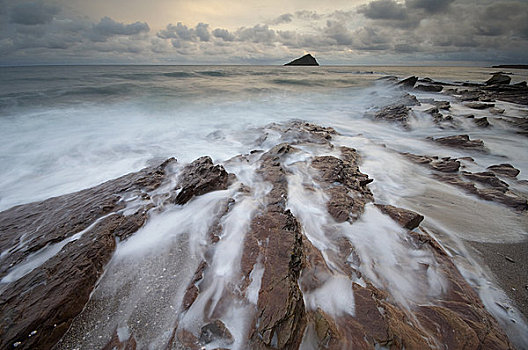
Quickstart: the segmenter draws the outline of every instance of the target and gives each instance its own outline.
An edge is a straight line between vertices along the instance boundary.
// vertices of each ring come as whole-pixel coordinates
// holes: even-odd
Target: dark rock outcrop
[[[426,165],[433,170],[448,173],[457,172],[460,167],[460,161],[448,157],[446,158],[440,158],[436,156],[421,156],[408,153],[402,153],[405,157],[409,159],[415,163],[423,165]]]
[[[312,160],[311,166],[318,171],[320,176],[319,181],[321,186],[329,196],[327,207],[329,214],[338,222],[350,221],[351,222],[355,221],[363,212],[366,203],[373,201],[373,196],[367,186],[372,180],[365,174],[360,172],[359,167],[359,156],[354,148],[341,147],[341,151],[342,155],[341,159],[331,156],[319,156]]]
[[[485,82],[486,85],[505,84],[507,85],[508,84],[511,82],[511,78],[508,76],[500,72],[493,74],[493,75],[490,79]]]
[[[491,108],[495,106],[494,104],[486,103],[471,102],[469,103],[465,103],[464,105],[469,108],[480,110]]]
[[[285,66],[319,66],[318,62],[316,60],[311,54],[307,54],[303,56],[290,62],[285,64]]]
[[[383,108],[374,115],[375,120],[383,120],[392,122],[396,122],[406,129],[410,128],[408,123],[409,119],[409,115],[410,109],[403,104],[394,105],[388,106]]]
[[[152,206],[148,192],[157,188],[166,178],[175,159],[171,159],[156,167],[146,168],[136,173],[130,174],[89,189],[35,203],[18,206],[0,213],[0,249],[11,253],[2,259],[2,275],[9,273],[9,267],[31,258],[32,254],[58,243],[65,245],[57,253],[21,277],[2,286],[3,291],[0,297],[0,348],[11,348],[15,343],[19,349],[49,349],[58,341],[70,325],[74,317],[81,312],[105,266],[111,257],[115,247],[116,237],[127,237],[141,227],[146,219],[145,212]],[[126,216],[119,212],[126,206],[121,199],[136,195],[143,200],[135,214]],[[21,239],[27,239],[29,244],[20,246]],[[71,237],[78,233],[81,237]]]
[[[185,167],[180,176],[179,183],[181,190],[176,197],[174,203],[182,205],[189,201],[192,197],[201,195],[212,191],[228,189],[228,174],[221,165],[214,165],[210,157],[206,156],[194,161]]]
[[[487,117],[483,117],[479,118],[474,118],[473,120],[475,124],[479,127],[484,128],[488,127],[491,125],[488,120]]]
[[[497,165],[492,165],[486,168],[489,170],[497,174],[508,177],[512,178],[516,178],[517,176],[520,172],[521,171],[517,169],[510,164],[501,164]]]
[[[397,222],[403,227],[407,229],[412,230],[419,226],[419,224],[423,221],[424,217],[417,213],[409,210],[396,207],[389,205],[376,204],[377,207],[384,213],[390,216],[393,220]]]
[[[443,86],[439,85],[428,85],[420,84],[416,86],[415,85],[414,89],[419,91],[426,92],[440,92],[443,90]]]
[[[257,349],[266,349],[273,346],[280,349],[287,348],[298,348],[306,325],[306,317],[304,301],[297,282],[301,271],[304,259],[302,247],[303,243],[301,228],[297,220],[290,211],[286,209],[286,203],[288,196],[286,174],[281,162],[282,157],[297,151],[293,147],[287,144],[279,144],[263,155],[258,173],[273,186],[266,199],[269,204],[265,211],[253,218],[244,246],[241,267],[243,276],[248,277],[259,256],[265,257],[263,261],[264,269],[257,306],[257,316],[253,322],[250,338],[251,347]],[[259,242],[268,242],[260,245]]]
[[[482,140],[470,140],[469,135],[456,135],[454,136],[442,137],[434,139],[435,138],[429,138],[430,140],[445,146],[473,150],[483,152],[487,152],[487,151]]]
[[[418,80],[418,77],[414,76],[411,76],[397,83],[397,85],[398,85],[404,88],[411,89],[413,88]]]

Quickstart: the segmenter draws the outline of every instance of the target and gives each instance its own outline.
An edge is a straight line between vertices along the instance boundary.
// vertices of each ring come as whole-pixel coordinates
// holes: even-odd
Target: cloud
[[[162,30],[157,33],[157,36],[162,39],[173,39],[187,41],[202,41],[206,42],[210,40],[211,36],[209,30],[209,25],[204,23],[198,23],[195,28],[190,28],[178,21],[177,25],[168,24],[165,30]]]
[[[127,36],[137,35],[141,33],[147,33],[150,29],[147,23],[143,22],[137,22],[130,24],[126,24],[117,22],[109,17],[103,17],[98,24],[93,25],[93,31],[92,40],[97,41],[104,41],[109,37],[118,35]]]
[[[329,38],[333,40],[337,45],[353,45],[353,38],[352,34],[345,25],[344,23],[336,21],[328,20],[326,27],[324,30],[325,35]]]
[[[408,18],[407,10],[405,6],[400,4],[393,0],[376,0],[362,6],[358,9],[358,13],[362,13],[366,17],[371,19],[386,20],[404,20]]]
[[[422,9],[430,13],[436,13],[446,11],[449,7],[455,0],[406,0],[406,7],[409,8]]]
[[[16,4],[12,9],[11,7],[10,20],[11,23],[26,25],[38,25],[50,23],[53,19],[54,16],[58,14],[60,10],[58,7],[46,5],[41,2],[24,2]]]
[[[214,37],[219,38],[225,41],[230,42],[234,41],[236,39],[235,38],[234,34],[230,33],[228,30],[224,29],[216,28],[218,29],[213,30],[212,33]]]
[[[300,11],[296,11],[295,13],[295,17],[302,19],[309,20],[319,20],[323,18],[323,15],[321,15],[314,11],[302,10]]]
[[[257,43],[272,43],[276,38],[276,34],[274,30],[269,28],[268,25],[262,25],[258,24],[253,27],[249,28],[244,27],[237,30],[236,33],[237,40],[241,41],[245,41]]]
[[[273,20],[271,23],[272,24],[277,25],[285,23],[291,23],[294,16],[292,14],[288,13],[285,14],[281,15]]]

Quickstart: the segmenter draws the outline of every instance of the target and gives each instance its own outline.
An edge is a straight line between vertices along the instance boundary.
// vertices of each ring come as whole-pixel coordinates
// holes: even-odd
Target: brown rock
[[[492,165],[487,168],[489,170],[497,174],[512,178],[516,178],[517,176],[520,172],[521,171],[517,169],[510,164],[501,164],[497,165]]]
[[[508,84],[511,82],[511,78],[508,76],[500,72],[493,74],[493,75],[490,79],[485,82],[486,85],[503,84]]]
[[[428,166],[432,169],[437,171],[449,173],[458,171],[460,167],[460,161],[450,158],[444,158],[440,159],[434,155],[434,157],[428,156],[421,156],[408,153],[402,153],[405,157],[409,159],[415,163]]]
[[[442,109],[446,110],[450,109],[451,106],[449,101],[434,101],[433,103],[438,109]]]
[[[454,135],[456,136],[451,136],[438,138],[434,139],[431,138],[431,140],[437,143],[441,144],[445,146],[459,148],[474,150],[484,152],[486,152],[483,141],[481,140],[470,140],[469,135]]]
[[[244,276],[248,277],[259,256],[263,256],[264,271],[257,306],[257,318],[253,322],[253,329],[250,335],[250,342],[252,348],[263,349],[271,347],[282,348],[297,348],[301,342],[306,320],[305,308],[302,294],[297,283],[304,259],[302,246],[303,242],[300,225],[290,211],[285,209],[287,197],[287,186],[286,175],[281,163],[282,157],[297,150],[287,144],[280,144],[261,156],[261,165],[258,172],[264,180],[269,182],[274,186],[266,198],[269,204],[264,212],[253,219],[244,246],[241,269]]]
[[[423,216],[415,212],[408,210],[400,208],[395,207],[390,205],[386,205],[376,204],[377,207],[384,213],[388,215],[395,221],[405,228],[411,230],[419,226],[419,225],[424,218]]]
[[[0,328],[1,349],[11,348],[15,342],[21,342],[19,349],[50,349],[61,337],[68,328],[75,316],[81,312],[105,266],[109,260],[115,248],[115,239],[110,228],[119,218],[117,214],[105,219],[79,239],[66,245],[59,253],[17,281],[10,283],[0,297],[0,313],[2,321]],[[36,331],[34,335],[29,335]]]
[[[406,88],[413,88],[416,83],[419,77],[413,76],[402,80],[403,81],[398,82],[398,85],[403,87]]]
[[[409,128],[408,120],[409,114],[410,109],[402,104],[397,105],[393,105],[385,107],[376,113],[373,117],[377,120],[384,120],[398,123],[405,128]]]
[[[478,127],[485,128],[490,126],[490,124],[486,116],[481,118],[474,118],[474,122]]]
[[[481,110],[489,108],[495,107],[495,104],[487,103],[469,102],[471,103],[465,103],[464,105],[469,108]]]
[[[313,159],[311,165],[313,168],[317,169],[320,175],[319,181],[322,187],[329,196],[329,200],[327,206],[329,214],[338,222],[348,221],[352,222],[356,220],[364,210],[365,204],[373,200],[372,194],[367,186],[372,180],[365,174],[360,172],[358,165],[359,157],[354,149],[342,147],[341,150],[343,160],[332,156],[321,156]]]
[[[440,92],[443,90],[443,86],[439,85],[428,85],[420,84],[416,86],[415,85],[414,89],[419,91],[428,92]]]
[[[185,167],[180,176],[179,183],[181,190],[176,197],[174,203],[182,205],[189,201],[192,197],[202,195],[209,192],[219,190],[225,190],[228,186],[228,175],[222,165],[214,165],[210,157],[206,156],[194,161]]]

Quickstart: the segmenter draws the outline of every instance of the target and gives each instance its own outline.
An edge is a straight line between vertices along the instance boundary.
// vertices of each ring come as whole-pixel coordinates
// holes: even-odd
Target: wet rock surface
[[[384,213],[388,215],[397,222],[403,227],[410,230],[414,229],[419,226],[419,224],[423,221],[424,217],[418,213],[408,210],[396,207],[389,205],[376,204],[377,207]]]
[[[406,105],[402,104],[394,105],[385,107],[376,113],[373,117],[377,120],[383,120],[391,122],[395,122],[399,124],[404,128],[409,128],[409,115],[410,109]]]
[[[228,175],[224,168],[220,165],[214,165],[211,158],[207,156],[203,156],[185,167],[180,176],[179,183],[181,190],[176,197],[174,203],[182,205],[189,201],[192,197],[201,195],[213,191],[226,189],[228,184]]]
[[[2,349],[17,343],[20,348],[51,348],[66,331],[75,316],[81,312],[119,241],[127,240],[147,222],[151,208],[162,212],[168,205],[184,209],[209,193],[225,192],[225,196],[200,241],[203,252],[184,285],[181,302],[174,310],[173,329],[165,330],[166,349],[235,348],[268,349],[298,349],[304,345],[330,349],[370,349],[378,347],[422,349],[435,347],[509,349],[513,346],[454,264],[452,258],[420,223],[425,217],[411,210],[377,203],[369,186],[373,180],[359,169],[362,161],[358,151],[350,147],[335,147],[332,141],[338,134],[334,129],[297,121],[288,124],[270,124],[257,144],[267,145],[273,133],[279,133],[278,144],[264,150],[235,157],[223,165],[215,165],[209,157],[202,157],[176,171],[174,160],[78,193],[13,208],[2,213],[2,251],[11,249],[12,254],[2,258],[12,264],[2,272],[4,277],[35,251],[70,238],[85,229],[84,233],[66,244],[52,257],[17,280],[3,286],[0,303]],[[526,206],[493,171],[507,177],[517,170],[508,164],[493,165],[487,172],[461,172],[461,159],[404,153],[406,158],[430,168],[438,179],[523,211]],[[364,255],[365,249],[384,235],[396,251],[407,250],[420,258],[420,262],[405,259],[389,265],[408,274],[417,285],[407,295],[390,282],[377,257]],[[105,349],[132,349],[145,347],[139,334],[120,335],[118,329],[103,342]],[[470,150],[483,148],[482,141],[460,135],[437,142]],[[320,213],[304,213],[304,206],[293,201],[299,195],[298,190],[305,200],[312,199],[328,217],[321,221]],[[255,172],[251,179],[227,174],[228,165],[245,164]],[[235,266],[226,267],[216,254],[227,247],[231,249]],[[382,232],[371,232],[367,220],[383,221]],[[76,226],[64,212],[65,205],[72,205]],[[19,244],[23,236],[39,248]],[[58,216],[48,224],[42,217],[50,214]],[[177,188],[167,180],[173,175]],[[231,231],[238,231],[240,235],[230,238]],[[168,188],[164,193],[155,192],[164,186]],[[245,310],[239,314],[230,313],[235,310]],[[129,202],[137,203],[131,211]]]
[[[446,146],[450,147],[466,149],[473,150],[481,152],[487,152],[487,151],[482,140],[471,140],[468,135],[456,135],[452,136],[443,137],[435,138],[428,138],[432,141],[440,144]]]
[[[49,349],[57,342],[67,329],[75,316],[81,312],[106,264],[110,259],[115,248],[116,237],[126,237],[136,231],[146,220],[144,213],[150,206],[149,200],[140,204],[133,215],[125,215],[118,211],[125,208],[124,198],[132,196],[148,198],[148,193],[161,185],[175,160],[169,159],[158,167],[146,168],[139,172],[127,175],[86,190],[40,202],[18,206],[0,213],[1,223],[2,251],[11,251],[2,261],[2,280],[0,300],[0,313],[2,320],[0,327],[1,348],[8,348],[19,342],[18,349]],[[7,268],[18,263],[27,263],[34,259],[34,254],[41,253],[64,241],[63,248],[39,265],[35,263],[25,274],[5,280],[13,270]],[[74,234],[80,234],[80,238],[71,239]]]
[[[500,175],[505,176],[512,178],[516,178],[517,176],[520,172],[521,171],[517,169],[510,164],[501,164],[497,165],[492,165],[487,168],[488,169],[493,172]]]

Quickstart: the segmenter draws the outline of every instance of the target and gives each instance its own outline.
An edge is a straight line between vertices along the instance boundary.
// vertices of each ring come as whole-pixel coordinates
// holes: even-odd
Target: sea
[[[457,102],[452,96],[438,93],[413,92],[423,105],[414,108],[409,130],[395,124],[372,120],[373,112],[398,100],[405,92],[381,78],[391,76],[402,78],[413,76],[449,83],[483,82],[499,69],[482,67],[321,66],[315,67],[250,66],[33,66],[29,67],[0,67],[0,211],[19,205],[82,190],[173,157],[182,165],[206,154],[221,165],[237,155],[272,146],[258,141],[267,125],[300,120],[334,128],[339,134],[333,142],[357,149],[362,158],[361,170],[375,180],[370,186],[377,201],[415,210],[425,215],[424,225],[438,234],[434,237],[452,254],[464,276],[478,291],[486,306],[500,321],[520,345],[526,341],[526,323],[513,305],[506,310],[502,305],[512,305],[504,292],[493,280],[489,273],[465,247],[464,242],[511,243],[525,241],[528,233],[528,219],[503,206],[481,200],[434,180],[429,171],[399,156],[400,152],[458,158],[467,156],[467,152],[437,146],[426,138],[465,134],[484,141],[490,152],[472,154],[473,160],[464,164],[466,170],[482,171],[492,164],[510,163],[520,170],[519,180],[528,180],[528,138],[511,132],[511,126],[498,120],[487,111],[472,110]],[[184,225],[195,225],[186,221],[187,212],[175,211],[153,220],[152,230],[145,228],[131,244],[120,247],[113,261],[116,276],[124,278],[131,273],[130,267],[148,260],[157,254],[141,249],[168,241],[162,234],[170,220],[179,220]],[[142,328],[137,325],[122,326],[130,320],[117,314],[107,315],[100,310],[93,317],[85,316],[82,324],[74,325],[62,348],[92,348],[104,334],[99,317],[108,317],[110,328],[120,324],[122,332]],[[459,117],[470,114],[490,117],[493,128],[477,128],[470,118],[461,118],[456,128],[439,127],[425,111],[430,108],[432,99],[452,102],[451,112]],[[513,117],[528,117],[528,108],[501,101],[497,106]],[[144,335],[139,342],[145,347],[155,348],[165,340],[168,334],[157,334],[154,327],[153,333]],[[135,305],[149,300],[139,288],[122,309],[132,314]],[[117,288],[108,271],[99,288],[111,294]],[[367,246],[371,255],[383,256],[391,246],[378,241],[378,246]],[[528,70],[508,70],[514,83],[528,80]],[[367,217],[361,229],[377,232],[384,228],[374,219],[369,222]],[[129,256],[131,251],[136,260],[126,269],[118,262],[120,256]],[[526,181],[509,184],[523,193],[527,192]],[[394,272],[387,266],[387,276]]]

